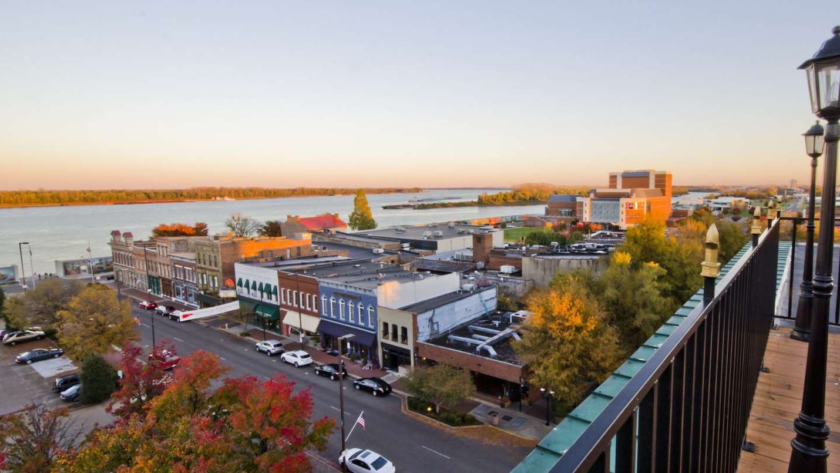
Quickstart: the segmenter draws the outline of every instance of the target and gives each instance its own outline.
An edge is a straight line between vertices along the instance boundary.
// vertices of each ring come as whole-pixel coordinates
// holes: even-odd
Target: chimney
[[[121,232],[117,230],[115,230],[111,232],[112,242],[117,243],[119,243],[121,235]]]
[[[134,244],[133,235],[131,232],[127,232],[123,234],[123,237],[126,245],[129,246],[133,246]]]
[[[490,253],[493,247],[492,235],[485,233],[476,233],[472,235],[473,244],[472,242],[473,250],[473,261],[477,263],[481,262],[484,263],[488,263]]]

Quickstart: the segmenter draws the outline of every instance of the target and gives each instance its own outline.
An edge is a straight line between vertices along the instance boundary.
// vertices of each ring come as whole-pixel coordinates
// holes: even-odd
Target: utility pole
[[[353,333],[338,338],[339,342],[339,357],[340,361],[339,368],[339,384],[340,406],[340,412],[341,416],[340,420],[341,430],[341,455],[344,456],[344,462],[342,462],[342,470],[346,472],[346,463],[347,459],[345,455],[346,451],[345,439],[345,417],[343,395],[344,385],[343,387],[344,373],[344,361],[342,353],[341,346],[344,341],[354,337]]]
[[[94,283],[96,282],[94,273],[94,269],[92,263],[92,251],[90,243],[90,240],[88,240],[88,245],[87,249],[88,255],[88,267],[91,274],[91,282]]]
[[[30,262],[31,278],[30,278],[34,289],[36,285],[36,281],[34,275],[34,271],[33,258],[31,248],[31,244],[27,244],[28,248]]]
[[[21,274],[24,291],[25,293],[27,289],[26,281],[24,261],[22,251],[22,245],[27,245],[30,243],[26,242],[19,242],[19,247],[21,266]]]

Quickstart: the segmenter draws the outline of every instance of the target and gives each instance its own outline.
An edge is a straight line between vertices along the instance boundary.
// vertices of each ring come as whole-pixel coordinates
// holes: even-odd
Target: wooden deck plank
[[[754,453],[742,452],[738,467],[740,472],[787,472],[792,447],[789,442],[794,438],[793,421],[798,416],[801,406],[808,345],[789,338],[790,328],[771,331],[765,352],[764,363],[770,372],[761,374],[753,400],[747,432],[747,440],[754,443],[756,448]],[[826,420],[833,431],[840,429],[840,356],[840,334],[829,335],[829,346],[826,393]],[[827,443],[829,452],[828,471],[840,473],[840,435],[833,434]]]

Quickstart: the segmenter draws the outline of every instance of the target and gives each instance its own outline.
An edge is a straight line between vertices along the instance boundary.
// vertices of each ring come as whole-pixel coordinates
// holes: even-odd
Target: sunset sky
[[[795,68],[814,53],[840,19],[840,2],[822,2],[810,9],[800,2],[735,1],[660,2],[332,1],[291,2],[242,0],[234,2],[174,1],[6,1],[0,5],[0,189],[167,188],[198,186],[346,187],[407,186],[501,186],[534,181],[561,184],[606,184],[608,171],[649,168],[673,171],[675,185],[787,183],[792,177],[806,182],[809,168],[801,134],[813,124],[804,72]]]

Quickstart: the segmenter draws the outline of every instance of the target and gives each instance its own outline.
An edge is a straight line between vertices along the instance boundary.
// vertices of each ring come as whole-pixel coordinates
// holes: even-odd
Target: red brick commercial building
[[[290,238],[294,238],[297,235],[305,233],[329,231],[334,232],[347,232],[348,224],[339,218],[339,214],[334,214],[324,214],[313,217],[301,217],[293,215],[288,215],[286,222],[281,223],[281,230],[283,235]]]

